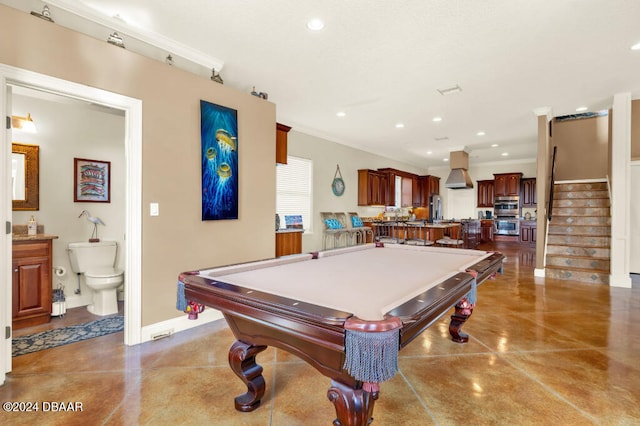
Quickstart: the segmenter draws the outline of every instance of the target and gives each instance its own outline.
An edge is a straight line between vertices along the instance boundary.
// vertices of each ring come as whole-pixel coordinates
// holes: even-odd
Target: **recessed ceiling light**
[[[394,127],[399,128],[404,128],[404,124],[402,123],[398,123],[394,125],[396,126]]]
[[[433,152],[431,151],[427,151],[427,155],[432,155]]]
[[[510,155],[506,152],[504,152],[500,155],[506,157],[506,156]]]
[[[317,18],[316,18],[309,20],[307,23],[307,28],[313,31],[319,31],[323,29],[324,27],[324,23],[321,19]]]
[[[640,50],[640,42],[638,42],[631,46],[631,50]]]
[[[588,108],[584,106],[582,106],[577,108],[576,107],[576,112],[584,112],[588,110]]]
[[[343,111],[341,111],[336,114],[339,117],[345,117],[346,115],[347,114]]]
[[[483,131],[479,131],[475,134],[478,136],[485,136],[486,133]]]
[[[449,139],[447,136],[444,136],[440,137],[435,137],[434,140],[439,142],[441,141],[445,141]]]
[[[442,117],[437,116],[433,118],[432,121],[435,122],[440,122],[442,121]]]
[[[443,158],[444,163],[445,162],[448,162],[449,160],[449,158]]]
[[[494,148],[499,146],[499,145],[494,143],[495,144],[493,144],[490,146]]]

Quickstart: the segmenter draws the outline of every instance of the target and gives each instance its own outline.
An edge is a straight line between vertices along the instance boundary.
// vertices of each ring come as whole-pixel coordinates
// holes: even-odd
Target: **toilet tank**
[[[102,241],[94,243],[80,242],[69,243],[68,248],[68,252],[72,270],[76,273],[83,273],[88,270],[109,267],[114,267],[117,251],[117,242],[113,241]]]

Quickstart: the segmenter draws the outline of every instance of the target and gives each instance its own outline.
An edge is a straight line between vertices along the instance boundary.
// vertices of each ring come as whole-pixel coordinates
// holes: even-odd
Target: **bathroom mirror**
[[[39,210],[39,147],[35,145],[12,143],[12,158],[11,179],[13,194],[13,210]]]

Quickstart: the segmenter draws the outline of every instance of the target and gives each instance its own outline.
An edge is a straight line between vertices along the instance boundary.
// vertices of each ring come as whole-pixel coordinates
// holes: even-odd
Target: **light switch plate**
[[[157,203],[150,203],[150,216],[159,216],[159,204]]]

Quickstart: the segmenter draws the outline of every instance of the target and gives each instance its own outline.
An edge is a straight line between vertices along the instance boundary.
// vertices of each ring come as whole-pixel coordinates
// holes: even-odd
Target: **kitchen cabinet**
[[[494,180],[481,180],[477,182],[477,207],[493,207],[494,193]]]
[[[523,173],[503,173],[501,174],[494,174],[494,197],[509,196],[520,196],[520,181]]]
[[[18,241],[13,240],[12,249],[12,318],[13,328],[17,329],[50,322],[52,301],[52,239],[27,239]]]
[[[537,222],[533,220],[524,220],[520,222],[519,242],[525,244],[531,245],[535,245],[536,243]]]
[[[483,219],[481,221],[480,232],[481,230],[480,241],[482,243],[492,242],[494,240],[493,236],[493,232],[494,226],[493,220]]]
[[[280,230],[275,233],[276,249],[276,257],[286,256],[287,255],[298,254],[302,252],[302,238],[303,230]]]
[[[533,208],[537,207],[536,181],[536,178],[525,178],[521,180],[521,193],[520,198],[522,207],[528,207]]]
[[[379,205],[387,205],[388,178],[387,174],[372,170],[366,169],[358,170],[358,206]]]
[[[439,186],[440,178],[436,176],[427,175],[425,176],[418,176],[418,187],[419,195],[414,201],[414,207],[429,207],[429,204],[431,195],[439,195]]]
[[[276,163],[283,164],[287,164],[287,153],[288,135],[289,130],[290,132],[291,127],[278,123],[276,123]]]

